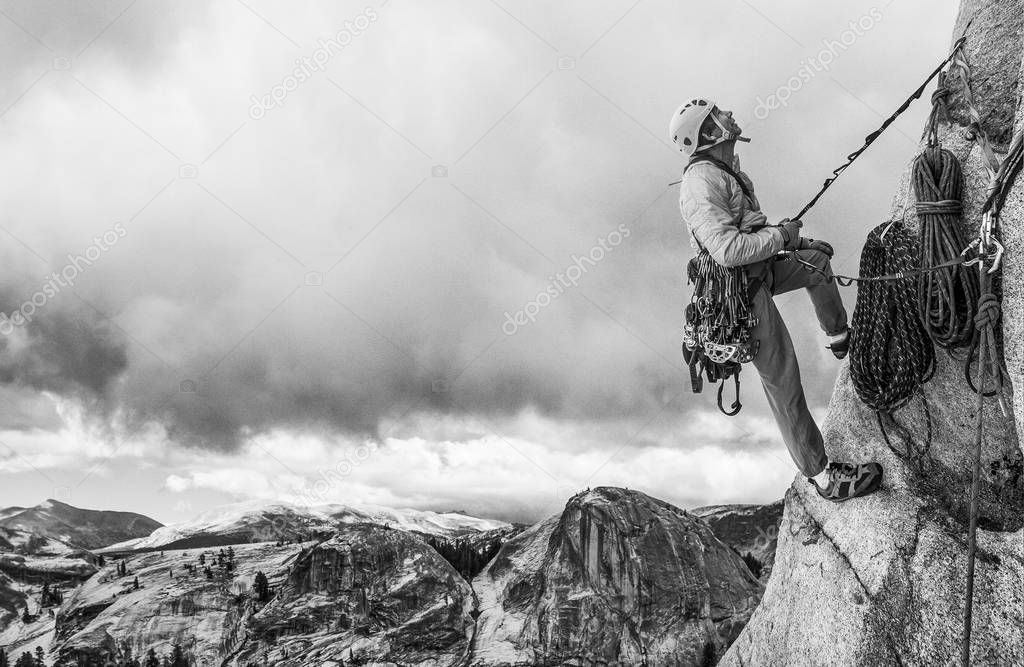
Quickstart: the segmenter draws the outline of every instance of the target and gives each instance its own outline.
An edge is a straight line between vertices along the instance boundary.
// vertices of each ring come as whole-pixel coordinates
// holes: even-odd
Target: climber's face
[[[734,118],[733,116],[733,112],[716,108],[715,112],[721,122],[729,132],[733,133],[736,137],[742,133],[742,129]]]

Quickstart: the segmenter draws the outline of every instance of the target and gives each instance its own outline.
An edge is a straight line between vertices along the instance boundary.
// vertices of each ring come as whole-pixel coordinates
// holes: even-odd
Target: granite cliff
[[[919,398],[894,414],[898,426],[890,429],[891,448],[885,441],[873,412],[860,403],[847,371],[839,376],[823,431],[830,455],[843,460],[877,459],[886,468],[886,482],[876,495],[839,506],[822,501],[799,477],[787,493],[774,567],[762,603],[721,663],[727,667],[747,665],[809,665],[832,664],[924,666],[959,663],[965,593],[969,489],[975,418],[975,396],[964,381],[962,362],[939,350],[937,371]],[[1024,422],[1024,409],[1013,401],[1024,380],[1024,265],[1020,260],[1024,244],[1024,181],[1017,180],[1001,214],[1001,234],[1008,251],[1003,269],[1003,336],[1009,381],[1002,398],[1012,411],[1004,417],[993,398],[986,402],[983,415],[986,431],[983,449],[972,651],[972,665],[1024,665],[1024,513],[1021,453],[1017,435]],[[965,52],[972,68],[972,86],[984,129],[1001,159],[1021,121],[1021,69],[1024,52],[1024,2],[1020,0],[963,0],[953,37],[966,36]],[[972,140],[962,86],[950,80],[950,118],[940,124],[941,143],[958,157],[964,169],[964,223],[968,238],[976,237],[988,180],[977,146]],[[916,229],[909,168],[897,185],[892,214]]]

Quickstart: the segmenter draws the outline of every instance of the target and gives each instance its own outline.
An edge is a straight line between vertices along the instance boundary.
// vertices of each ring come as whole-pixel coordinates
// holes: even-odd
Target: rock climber
[[[737,140],[749,141],[730,111],[721,110],[711,100],[695,99],[683,105],[673,114],[668,136],[689,161],[683,173],[680,190],[680,209],[695,249],[706,249],[714,261],[725,267],[745,266],[752,284],[761,284],[753,296],[752,309],[757,321],[751,336],[760,343],[752,362],[760,376],[767,399],[787,448],[800,471],[824,498],[836,503],[870,494],[879,488],[883,472],[878,462],[855,464],[829,461],[820,431],[809,411],[802,386],[795,350],[787,328],[773,300],[773,296],[805,287],[810,297],[819,324],[829,339],[828,347],[837,359],[845,358],[849,348],[848,317],[836,284],[820,273],[807,271],[796,261],[786,261],[781,251],[790,251],[831,275],[830,260],[834,251],[828,243],[801,237],[802,220],[783,219],[778,225],[769,225],[755,195],[752,180],[741,170],[735,150]]]

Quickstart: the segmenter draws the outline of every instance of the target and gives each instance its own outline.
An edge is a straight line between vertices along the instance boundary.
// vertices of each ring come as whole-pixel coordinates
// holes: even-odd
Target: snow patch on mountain
[[[269,542],[294,539],[310,532],[334,530],[343,525],[358,523],[371,523],[408,531],[440,536],[455,536],[511,527],[507,522],[479,518],[453,512],[445,513],[411,509],[396,509],[375,505],[326,505],[311,507],[281,503],[267,503],[259,501],[244,501],[212,509],[191,520],[158,528],[150,536],[119,542],[98,551],[111,552],[153,549],[202,536],[222,536],[229,540],[233,537],[240,542]]]

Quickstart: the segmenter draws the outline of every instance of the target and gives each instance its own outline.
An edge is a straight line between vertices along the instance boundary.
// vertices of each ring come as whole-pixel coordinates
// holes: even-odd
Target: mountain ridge
[[[266,502],[256,500],[234,503],[210,509],[189,520],[160,527],[149,535],[109,545],[97,551],[102,553],[175,548],[224,546],[237,543],[286,541],[307,538],[319,532],[333,531],[345,524],[372,523],[432,535],[449,537],[511,527],[508,522],[481,518],[459,513],[439,513],[426,510],[396,509],[370,504],[351,505],[331,504],[308,506],[274,501]]]
[[[164,524],[139,513],[114,510],[94,510],[81,508],[53,499],[48,499],[37,505],[25,508],[12,507],[0,510],[0,526],[56,540],[77,548],[96,549],[118,541],[145,536]]]
[[[575,654],[631,664],[642,655],[661,656],[671,664],[702,665],[709,656],[721,655],[745,623],[764,589],[732,547],[721,540],[697,514],[634,490],[600,487],[575,494],[560,512],[522,531],[510,524],[459,515],[428,513],[426,527],[465,530],[497,524],[505,527],[489,531],[447,534],[462,549],[440,550],[427,533],[362,520],[362,513],[331,517],[352,507],[332,506],[318,512],[333,528],[311,540],[282,540],[209,547],[109,552],[90,569],[73,569],[56,555],[67,571],[55,586],[63,602],[40,600],[42,580],[0,581],[0,588],[14,592],[0,636],[12,656],[41,645],[57,666],[138,657],[153,649],[161,656],[181,645],[194,663],[247,666],[267,653],[281,667],[314,664],[390,664],[430,666],[536,664],[535,656],[556,661]],[[311,512],[287,513],[282,505],[248,502],[199,515],[227,530],[250,511],[277,507],[279,520],[309,519]],[[466,548],[482,554],[487,546],[498,552],[478,575],[462,573]],[[402,515],[410,528],[425,527],[416,513]],[[256,572],[266,573],[267,589],[258,588]],[[464,522],[455,526],[438,522],[439,517]],[[718,512],[745,520],[750,513]],[[580,625],[591,611],[599,621]],[[46,559],[28,559],[37,570]],[[377,514],[382,522],[395,515]]]

